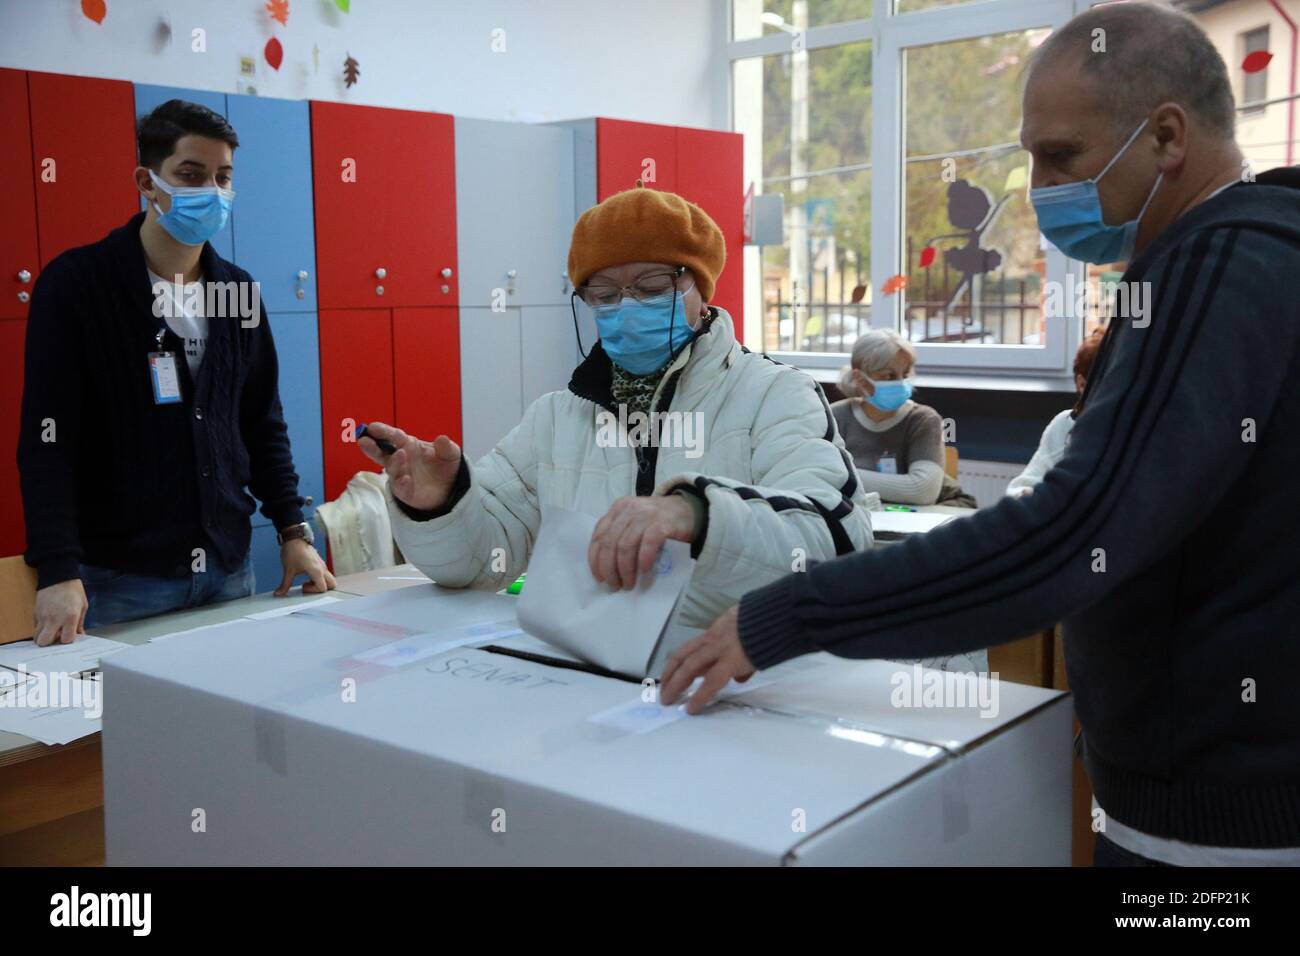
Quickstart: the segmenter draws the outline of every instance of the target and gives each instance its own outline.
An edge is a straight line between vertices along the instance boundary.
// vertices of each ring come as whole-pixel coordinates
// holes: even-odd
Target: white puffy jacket
[[[744,349],[736,341],[730,316],[713,308],[711,325],[676,357],[655,393],[653,409],[696,414],[691,420],[704,426],[692,440],[643,449],[608,442],[611,365],[598,343],[575,372],[568,390],[549,393],[532,402],[519,425],[458,478],[459,496],[437,517],[415,521],[387,494],[394,535],[406,559],[443,586],[501,589],[525,570],[539,528],[541,502],[601,517],[617,498],[639,494],[667,494],[688,485],[707,499],[707,525],[691,580],[674,622],[683,627],[704,628],[745,593],[808,564],[872,545],[865,496],[820,387],[805,373]]]

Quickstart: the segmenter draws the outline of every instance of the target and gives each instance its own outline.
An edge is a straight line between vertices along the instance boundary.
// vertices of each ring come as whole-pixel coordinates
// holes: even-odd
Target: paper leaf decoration
[[[81,0],[81,10],[86,17],[97,23],[102,23],[106,15],[106,7],[105,0]]]
[[[859,283],[852,291],[851,298],[851,303],[855,304],[861,302],[865,296],[867,289],[867,285]]]
[[[1266,50],[1258,50],[1247,55],[1243,60],[1241,65],[1243,72],[1250,74],[1262,71],[1267,67],[1273,57],[1272,53]]]
[[[344,13],[348,13],[350,4],[348,0],[335,0],[335,3],[338,9]]]
[[[886,295],[892,295],[905,288],[909,284],[906,275],[898,274],[888,278],[885,282],[882,288],[882,292]]]
[[[1028,180],[1028,174],[1027,167],[1022,165],[1014,168],[1010,171],[1005,181],[1003,189],[1004,193],[1009,193],[1021,190],[1026,187]]]
[[[920,257],[920,266],[927,269],[934,261],[936,253],[936,249],[932,246],[928,246],[922,250]]]
[[[267,62],[273,69],[278,71],[283,59],[283,49],[278,38],[272,37],[267,43],[264,49],[264,56]]]
[[[359,65],[358,61],[351,57],[349,52],[345,60],[344,67],[344,72],[345,86],[348,87],[355,85],[359,78]]]
[[[282,25],[287,25],[287,21],[289,14],[289,0],[270,0],[266,5],[267,11],[272,19],[278,22]]]

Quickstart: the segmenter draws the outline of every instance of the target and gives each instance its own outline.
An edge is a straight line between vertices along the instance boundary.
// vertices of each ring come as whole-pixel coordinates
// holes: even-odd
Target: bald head
[[[1194,19],[1167,6],[1133,2],[1104,5],[1079,15],[1049,37],[1035,53],[1028,66],[1027,87],[1062,68],[1075,74],[1089,89],[1098,106],[1107,113],[1116,130],[1131,131],[1158,105],[1176,102],[1207,134],[1230,140],[1234,137],[1235,114],[1233,97],[1225,62]],[[1072,104],[1061,102],[1061,108],[1070,108]]]

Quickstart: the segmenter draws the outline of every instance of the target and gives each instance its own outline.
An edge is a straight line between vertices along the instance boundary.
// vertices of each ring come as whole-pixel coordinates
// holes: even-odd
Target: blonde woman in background
[[[840,432],[855,463],[865,491],[878,493],[884,502],[914,505],[946,505],[975,508],[975,502],[945,472],[942,417],[932,408],[911,400],[916,353],[913,344],[891,329],[873,329],[860,337],[853,346],[850,366],[845,369],[838,385],[846,398],[830,406]]]

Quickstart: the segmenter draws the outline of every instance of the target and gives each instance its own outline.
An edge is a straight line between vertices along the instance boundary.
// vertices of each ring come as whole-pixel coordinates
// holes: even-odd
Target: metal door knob
[[[21,269],[17,274],[18,280],[23,283],[28,283],[31,279],[31,272],[25,269]]]
[[[375,269],[375,277],[382,280],[382,279],[386,278],[386,269],[382,267]]]
[[[440,287],[443,294],[448,294],[450,290],[449,285],[444,284]]]
[[[300,270],[297,274],[297,279],[300,281],[304,281],[308,278],[309,274],[306,270]]]
[[[30,294],[26,291],[20,291],[17,295],[20,302],[25,303],[29,302],[30,298]]]
[[[441,271],[441,276],[444,278],[450,278],[453,273],[450,267],[444,267]]]
[[[375,288],[376,294],[382,296],[385,291],[384,286],[380,285]]]

